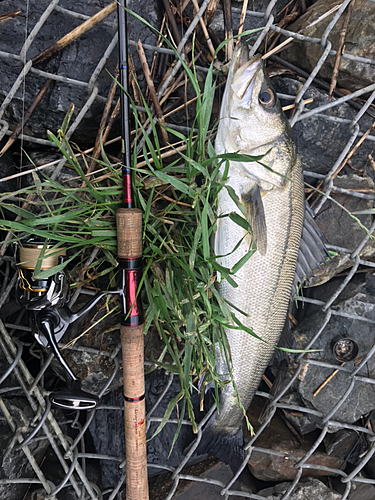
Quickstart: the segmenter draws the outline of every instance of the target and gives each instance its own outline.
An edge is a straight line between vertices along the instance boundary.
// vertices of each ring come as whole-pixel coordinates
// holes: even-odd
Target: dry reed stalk
[[[335,89],[336,88],[339,71],[340,64],[341,60],[341,56],[343,55],[345,48],[345,39],[347,30],[350,20],[351,16],[354,6],[355,0],[351,0],[348,6],[342,28],[340,31],[339,41],[333,69],[330,87],[328,95],[327,100],[331,100]]]
[[[78,38],[107,17],[115,11],[117,7],[117,2],[115,1],[110,4],[96,14],[74,29],[66,35],[56,42],[55,42],[35,56],[31,59],[34,65],[42,62],[51,57],[55,53],[60,51]]]
[[[17,125],[9,138],[7,142],[1,150],[0,153],[0,157],[10,148],[17,139],[22,132],[25,125],[28,121],[39,104],[48,91],[52,83],[52,80],[47,80],[45,84],[40,91],[39,91],[31,105],[25,113],[21,120]]]
[[[140,39],[137,43],[137,49],[140,60],[150,94],[153,103],[155,108],[156,115],[158,119],[161,133],[164,144],[168,144],[168,135],[165,129],[165,123],[162,110],[156,92],[146,58],[141,41]]]

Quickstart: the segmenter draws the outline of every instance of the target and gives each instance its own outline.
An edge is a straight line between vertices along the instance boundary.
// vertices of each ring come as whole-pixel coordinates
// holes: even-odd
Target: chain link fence
[[[6,359],[10,367],[0,376],[0,384],[7,380],[7,385],[0,387],[0,404],[3,432],[12,435],[7,448],[2,450],[3,462],[11,459],[22,464],[14,477],[0,477],[0,485],[6,486],[10,498],[21,498],[32,484],[33,494],[26,498],[43,499],[67,498],[112,500],[123,498],[125,475],[125,457],[86,451],[88,429],[97,412],[121,411],[121,406],[102,404],[96,409],[88,412],[84,420],[76,414],[67,417],[59,412],[52,412],[44,385],[44,375],[53,357],[45,357],[35,351],[31,369],[22,352],[31,347],[16,339],[15,331],[28,329],[22,324],[22,314],[18,324],[5,324],[0,321],[0,356]],[[375,351],[375,343],[355,366],[351,367],[298,355],[294,361],[294,371],[280,391],[272,396],[260,390],[256,395],[270,402],[267,418],[245,447],[245,458],[230,482],[185,473],[186,467],[201,438],[202,428],[214,409],[198,424],[197,442],[177,467],[164,463],[151,464],[154,471],[168,472],[172,479],[171,486],[164,496],[166,500],[173,499],[181,481],[204,482],[227,499],[231,497],[257,499],[265,498],[256,494],[236,490],[234,485],[254,453],[284,457],[283,453],[258,444],[260,437],[275,416],[277,409],[312,416],[321,422],[321,427],[311,448],[300,459],[289,454],[287,458],[295,463],[295,475],[281,499],[286,500],[296,491],[303,475],[308,475],[311,470],[328,472],[342,481],[341,500],[347,499],[355,484],[366,483],[375,484],[375,480],[363,476],[363,469],[375,452],[375,435],[371,426],[346,423],[336,418],[337,413],[360,384],[373,385],[375,381],[371,376],[364,376],[363,372]],[[316,212],[323,211],[331,193],[339,193],[358,199],[374,200],[374,195],[341,187],[336,182],[336,171],[357,144],[360,148],[375,142],[375,136],[361,126],[361,118],[372,108],[375,97],[375,83],[335,99],[307,108],[304,102],[306,94],[326,59],[337,54],[328,38],[331,30],[343,14],[350,1],[344,0],[320,38],[313,38],[278,27],[272,13],[277,0],[273,0],[261,11],[247,11],[247,18],[256,17],[263,29],[259,32],[251,52],[256,52],[269,33],[273,32],[299,40],[304,44],[315,44],[321,46],[321,56],[313,70],[306,78],[296,95],[282,95],[284,99],[295,103],[295,112],[291,120],[292,126],[315,117],[325,120],[328,126],[333,122],[346,125],[351,135],[326,175],[306,171],[306,179],[315,178],[324,183],[326,196],[322,196],[314,208]],[[85,95],[80,108],[66,135],[70,139],[94,102],[103,102],[107,99],[99,94],[97,81],[112,53],[116,51],[117,32],[107,46],[103,46],[102,54],[88,82],[35,68],[27,53],[38,38],[45,22],[56,11],[70,19],[87,20],[87,16],[64,7],[64,1],[52,0],[27,35],[20,51],[16,53],[0,50],[0,59],[22,65],[22,70],[12,84],[0,107],[0,139],[13,133],[6,118],[8,110],[17,93],[32,75],[55,80],[61,88],[74,86],[82,90]],[[302,376],[307,365],[320,367],[326,374],[337,370],[344,378],[346,389],[339,401],[326,412],[282,400],[298,378]],[[362,241],[353,248],[329,247],[348,256],[352,264],[349,272],[325,299],[298,297],[299,302],[310,303],[324,313],[324,320],[304,348],[313,350],[319,343],[319,339],[335,318],[340,317],[372,326],[375,322],[365,313],[356,314],[335,307],[334,302],[345,290],[361,266],[374,269],[375,262],[359,257],[370,236],[364,232]],[[348,472],[308,461],[329,432],[343,428],[351,429],[364,438],[367,444],[357,464]],[[109,461],[118,464],[120,480],[109,488],[101,489],[87,464]],[[111,352],[92,349],[94,355],[107,357],[113,370],[99,396],[107,392],[119,370],[120,356],[119,348]],[[5,255],[6,270],[4,274],[0,300],[2,306],[6,302],[17,279]],[[204,0],[176,50],[181,54],[210,2]],[[167,383],[148,412],[148,426],[162,419],[153,415],[172,385],[175,375],[169,374]],[[357,103],[357,112],[352,120],[334,115],[338,105],[349,101]],[[60,482],[52,482],[43,470],[44,456],[55,464]],[[352,56],[345,53],[341,57],[366,65],[375,66],[375,60]],[[50,146],[49,141],[21,133],[20,140]],[[151,53],[156,51],[174,55],[170,49],[145,44],[144,48]],[[65,158],[60,159],[51,178],[56,178],[64,165]],[[20,394],[24,402],[21,412],[14,402]],[[179,71],[181,65],[177,61],[170,79]],[[168,85],[167,80],[158,92],[160,97]],[[103,22],[113,27],[115,22],[114,17]],[[175,427],[178,421],[171,419],[166,425]],[[79,290],[73,295],[73,301],[77,300],[80,294]],[[182,426],[191,426],[190,422],[183,419]],[[368,229],[371,234],[375,229],[374,222]],[[71,350],[79,350],[80,346],[71,346]],[[358,105],[360,96],[366,100]]]

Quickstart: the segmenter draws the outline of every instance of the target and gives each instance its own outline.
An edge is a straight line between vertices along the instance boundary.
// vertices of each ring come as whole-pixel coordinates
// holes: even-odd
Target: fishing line
[[[21,142],[20,151],[20,171],[22,171],[23,162],[24,132],[24,127],[25,105],[26,83],[26,73],[23,78],[22,91],[22,102],[21,125],[21,131],[20,138]],[[26,44],[28,36],[28,30],[29,12],[30,0],[26,0],[25,26],[25,32],[24,45]],[[24,57],[24,61],[21,61],[25,67],[27,56],[27,50]]]

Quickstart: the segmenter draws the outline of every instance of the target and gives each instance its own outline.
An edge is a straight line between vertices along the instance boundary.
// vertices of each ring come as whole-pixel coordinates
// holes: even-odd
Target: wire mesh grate
[[[22,485],[36,485],[39,499],[69,498],[62,495],[69,489],[71,498],[88,499],[121,499],[125,479],[124,456],[85,452],[86,435],[96,412],[123,411],[120,404],[103,404],[88,413],[83,424],[76,415],[68,417],[52,412],[43,382],[45,372],[52,361],[52,356],[45,358],[37,353],[32,374],[22,357],[23,349],[30,347],[17,340],[14,333],[25,326],[0,322],[0,357],[6,358],[9,368],[0,377],[0,407],[4,429],[12,434],[8,448],[3,451],[3,464],[10,457],[14,459],[24,454],[27,464],[17,477],[1,477],[0,485],[9,487],[10,492]],[[284,455],[257,443],[279,408],[305,415],[312,415],[323,423],[314,443],[302,458],[287,457],[295,462],[295,476],[288,489],[282,496],[283,500],[290,498],[305,473],[312,470],[328,471],[340,478],[343,485],[341,500],[347,499],[354,485],[364,483],[375,484],[375,480],[362,476],[363,469],[375,452],[375,435],[369,427],[344,423],[337,418],[337,413],[359,384],[374,385],[375,378],[363,376],[363,370],[375,351],[373,346],[357,367],[340,366],[336,363],[309,359],[302,355],[296,356],[294,372],[279,392],[272,397],[267,418],[245,447],[245,457],[237,472],[229,482],[186,474],[186,467],[200,440],[203,427],[214,407],[198,425],[197,442],[176,467],[166,463],[150,463],[150,469],[169,472],[172,478],[171,487],[164,497],[168,500],[173,498],[181,481],[204,482],[212,486],[226,499],[232,496],[260,500],[260,495],[236,490],[234,484],[254,453],[269,455]],[[339,187],[335,172],[362,137],[361,147],[371,145],[375,137],[364,128],[361,120],[372,106],[375,98],[375,83],[333,100],[322,102],[310,109],[306,108],[303,100],[327,58],[337,54],[328,38],[332,29],[343,14],[350,0],[343,1],[320,38],[313,38],[275,26],[274,8],[277,0],[272,0],[260,11],[247,10],[247,16],[257,18],[263,28],[257,35],[252,51],[257,51],[270,31],[295,39],[305,44],[321,45],[321,55],[316,65],[296,94],[282,96],[297,106],[291,121],[292,126],[307,120],[322,119],[329,125],[333,123],[347,126],[349,136],[340,153],[333,162],[328,174],[305,172],[307,181],[315,177],[327,187],[326,194],[314,209],[321,212],[332,192],[359,199],[375,200],[374,195]],[[110,39],[88,81],[68,77],[35,68],[27,54],[36,42],[45,22],[56,11],[70,19],[85,20],[89,17],[64,6],[64,2],[53,0],[48,5],[17,53],[0,50],[0,59],[24,65],[22,70],[11,85],[0,107],[0,139],[13,133],[6,117],[17,94],[33,75],[54,80],[62,87],[73,86],[83,90],[85,96],[75,118],[66,135],[70,138],[95,102],[106,102],[106,97],[101,96],[96,82],[117,45],[117,33]],[[337,371],[346,379],[346,392],[329,411],[324,412],[305,406],[284,402],[283,397],[306,369],[307,363],[330,372]],[[314,349],[319,339],[337,317],[345,318],[372,326],[375,322],[371,316],[335,308],[334,302],[345,290],[360,266],[375,268],[374,262],[360,257],[361,251],[370,239],[364,232],[363,238],[354,248],[328,247],[346,254],[352,262],[351,270],[344,280],[323,300],[298,296],[298,302],[311,303],[325,314],[324,321],[305,347]],[[329,431],[350,428],[363,436],[368,444],[358,463],[349,474],[338,468],[330,469],[323,465],[308,462]],[[119,476],[117,483],[103,489],[98,486],[86,467],[89,461],[114,462],[118,464]],[[60,483],[53,483],[43,470],[41,457],[35,453],[41,440],[44,444],[44,452],[49,449],[60,472]],[[120,363],[119,348],[109,352],[92,349],[94,355],[107,357],[112,371],[99,395],[106,394],[118,372]],[[160,423],[161,417],[155,416],[155,411],[168,392],[176,375],[167,374],[165,384],[147,414],[149,431],[153,423]],[[361,96],[366,99],[350,120],[334,114],[338,106]],[[204,0],[176,51],[182,54],[185,46],[210,2]],[[16,276],[8,265],[0,300],[4,305],[15,284]],[[366,65],[375,66],[375,60],[344,53],[341,57]],[[49,141],[21,133],[20,139],[42,145],[51,145]],[[146,51],[174,54],[170,49],[144,44]],[[25,410],[19,414],[12,402],[12,398],[22,397]],[[60,159],[52,176],[56,178],[64,164],[65,158]],[[257,395],[265,399],[271,399],[268,393],[258,391]],[[178,72],[181,64],[177,61],[170,79]],[[167,80],[158,93],[161,97],[169,84]],[[178,420],[170,419],[166,425],[176,426]],[[113,20],[104,20],[109,27],[113,27]],[[185,419],[181,425],[188,427],[192,425]],[[371,234],[375,227],[373,223],[368,229]],[[80,350],[79,346],[71,346],[72,350]],[[79,290],[74,296],[75,301],[80,295]],[[75,429],[73,435],[68,428]]]

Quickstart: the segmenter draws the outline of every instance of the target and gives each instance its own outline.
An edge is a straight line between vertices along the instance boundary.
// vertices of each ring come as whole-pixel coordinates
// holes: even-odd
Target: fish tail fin
[[[244,459],[243,442],[243,432],[241,427],[238,432],[232,433],[228,432],[226,433],[216,431],[214,424],[216,419],[216,412],[210,419],[203,430],[201,440],[195,452],[198,456],[210,453],[211,452],[220,460],[226,464],[229,464],[233,472],[237,472]]]

